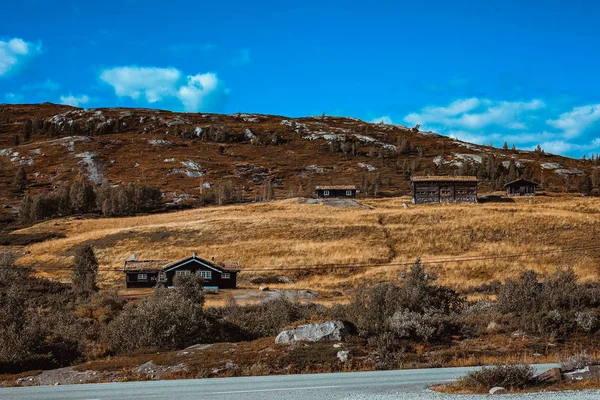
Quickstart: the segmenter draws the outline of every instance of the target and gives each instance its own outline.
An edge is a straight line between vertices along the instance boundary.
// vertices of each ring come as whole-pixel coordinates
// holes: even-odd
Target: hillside
[[[386,280],[395,281],[409,266],[387,266],[371,268],[377,264],[411,263],[419,256],[425,261],[473,257],[485,258],[468,262],[426,264],[427,270],[437,274],[440,282],[465,292],[476,292],[481,285],[518,276],[528,268],[543,274],[552,273],[558,267],[573,267],[578,276],[585,281],[596,280],[600,258],[597,239],[600,232],[600,206],[595,198],[563,195],[537,197],[531,201],[522,199],[507,203],[495,203],[401,206],[409,198],[374,199],[363,202],[363,206],[335,207],[322,204],[307,204],[305,200],[295,199],[245,205],[211,206],[183,211],[124,218],[65,218],[44,222],[10,234],[36,237],[51,234],[59,237],[15,249],[26,254],[17,261],[21,265],[33,266],[41,275],[68,281],[74,248],[83,243],[92,244],[100,263],[102,287],[123,288],[124,278],[120,268],[132,252],[140,259],[181,259],[195,251],[206,258],[214,256],[217,261],[236,261],[242,266],[241,287],[257,289],[250,279],[263,276],[286,276],[295,282],[279,286],[286,288],[344,292],[348,289]],[[362,263],[362,268],[328,268],[327,264],[351,264]],[[560,249],[596,245],[595,249],[556,253]],[[502,256],[534,252],[524,257],[508,258]]]
[[[24,167],[31,183],[25,193],[33,194],[54,189],[82,174],[98,185],[105,179],[114,184],[137,181],[158,187],[163,191],[165,201],[174,204],[193,203],[209,191],[226,181],[238,202],[264,198],[266,182],[273,189],[275,198],[286,198],[300,195],[311,196],[314,186],[320,184],[356,184],[364,195],[400,195],[408,193],[410,174],[433,174],[472,173],[473,168],[489,168],[489,156],[496,165],[493,170],[509,169],[512,160],[516,169],[513,174],[526,175],[543,182],[547,191],[563,191],[576,188],[578,176],[595,168],[592,162],[526,151],[512,151],[467,143],[429,132],[419,132],[397,125],[373,124],[351,118],[329,117],[288,118],[272,115],[181,113],[144,109],[82,109],[46,103],[37,105],[0,105],[0,204],[5,205],[4,212],[15,212],[21,197],[9,189],[18,167]],[[500,187],[506,177],[482,179],[481,192]],[[25,130],[31,130],[31,138],[25,142]],[[15,144],[15,136],[19,136],[19,145]]]

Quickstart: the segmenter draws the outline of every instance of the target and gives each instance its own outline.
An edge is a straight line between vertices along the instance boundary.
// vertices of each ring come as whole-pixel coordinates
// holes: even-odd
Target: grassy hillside
[[[197,251],[201,257],[215,257],[217,261],[236,261],[242,265],[242,285],[249,285],[248,278],[260,275],[285,275],[296,281],[289,287],[338,290],[377,281],[394,280],[406,267],[339,269],[322,267],[315,270],[284,271],[293,267],[318,267],[328,264],[349,263],[380,264],[409,262],[420,256],[426,261],[470,256],[501,255],[597,244],[600,231],[600,204],[595,198],[564,196],[538,196],[530,201],[521,199],[508,203],[497,203],[403,206],[409,198],[377,199],[363,201],[363,207],[333,207],[321,204],[305,204],[301,198],[262,203],[202,208],[184,211],[124,218],[70,218],[47,221],[11,234],[51,234],[65,237],[52,239],[18,248],[26,253],[19,261],[20,265],[34,266],[44,276],[67,279],[70,271],[60,269],[71,265],[74,246],[84,243],[93,244],[101,266],[103,287],[120,287],[124,281],[119,269],[132,252],[142,259],[179,259]],[[582,280],[591,280],[597,276],[600,255],[598,250],[541,254],[517,258],[490,259],[459,263],[428,264],[426,269],[439,275],[440,282],[464,290],[492,281],[516,276],[526,269],[533,269],[541,273],[551,273],[559,266],[572,267]]]

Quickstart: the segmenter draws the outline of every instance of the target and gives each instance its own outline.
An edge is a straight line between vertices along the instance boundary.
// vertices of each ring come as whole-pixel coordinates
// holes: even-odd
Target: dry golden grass
[[[196,251],[202,257],[241,262],[242,271],[267,269],[276,267],[315,266],[333,263],[400,263],[413,261],[418,256],[430,260],[487,255],[498,255],[559,249],[567,247],[600,244],[597,239],[600,232],[600,203],[599,199],[570,196],[543,197],[518,199],[513,203],[496,203],[402,206],[409,198],[369,199],[362,202],[370,207],[333,207],[322,205],[303,204],[297,199],[254,204],[204,208],[170,213],[123,218],[106,218],[86,219],[68,218],[44,222],[15,233],[57,232],[66,237],[25,246],[28,254],[19,259],[19,265],[35,267],[42,276],[68,280],[69,272],[54,268],[67,267],[72,263],[73,247],[85,242],[93,245],[101,265],[101,284],[105,287],[122,285],[124,280],[119,269],[132,252],[142,259],[180,259]],[[517,276],[526,269],[533,269],[542,274],[550,273],[558,266],[572,266],[582,280],[596,279],[600,252],[588,251],[544,254],[526,257],[431,265],[426,267],[438,275],[441,283],[462,289],[488,282]],[[285,287],[333,289],[353,287],[367,283],[394,279],[408,267],[389,267],[349,269],[324,268],[320,271],[268,271],[261,274],[291,275],[297,283]],[[240,275],[242,286],[249,286],[247,278],[261,273],[247,272]]]

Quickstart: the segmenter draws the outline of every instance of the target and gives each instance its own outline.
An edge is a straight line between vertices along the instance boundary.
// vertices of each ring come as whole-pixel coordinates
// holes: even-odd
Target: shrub
[[[309,320],[314,314],[323,314],[325,307],[314,304],[302,304],[283,299],[276,299],[255,305],[240,306],[233,302],[221,311],[224,320],[237,326],[242,330],[244,337],[248,340],[276,335],[289,325],[299,321]]]
[[[497,386],[508,388],[523,388],[534,379],[534,369],[528,365],[497,365],[490,367],[482,367],[481,369],[469,372],[458,381],[465,386],[470,388],[487,390]]]
[[[390,327],[398,338],[410,339],[427,342],[434,340],[440,340],[448,337],[457,330],[456,325],[451,321],[451,316],[445,315],[438,311],[429,311],[422,313],[418,313],[406,310],[399,310],[389,320]]]
[[[585,333],[594,333],[600,329],[600,320],[597,311],[583,311],[575,313],[575,321],[579,330]]]
[[[182,296],[180,292],[172,290],[159,288],[154,291],[152,295],[135,306],[129,306],[109,324],[109,340],[113,349],[118,352],[130,351],[139,349],[164,350],[182,348],[195,343],[207,343],[213,339],[210,333],[212,321],[203,311],[201,306]]]
[[[204,303],[203,284],[203,278],[199,275],[195,274],[193,275],[183,276],[179,276],[175,277],[174,281],[174,285],[182,296],[187,299],[196,304],[202,307]]]

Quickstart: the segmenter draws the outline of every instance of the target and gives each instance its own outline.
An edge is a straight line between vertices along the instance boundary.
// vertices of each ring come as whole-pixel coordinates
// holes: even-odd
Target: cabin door
[[[442,185],[439,192],[440,194],[440,202],[452,202],[453,200],[453,187],[448,185],[449,186]]]

